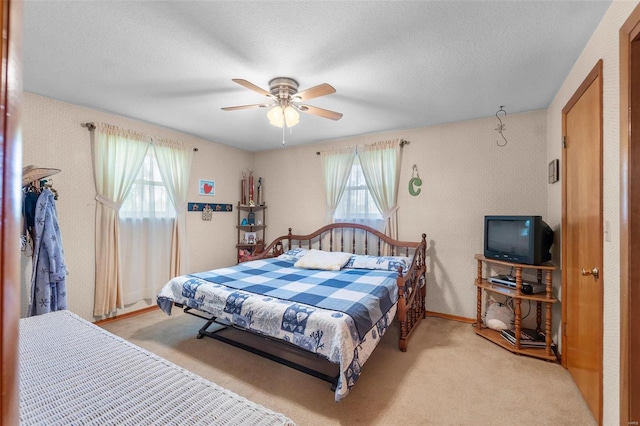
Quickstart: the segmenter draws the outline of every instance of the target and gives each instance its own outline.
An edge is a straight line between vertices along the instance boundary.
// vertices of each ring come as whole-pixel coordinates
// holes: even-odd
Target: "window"
[[[166,219],[175,218],[176,214],[175,209],[170,200],[169,195],[161,176],[155,155],[154,150],[150,148],[147,153],[142,166],[139,172],[128,196],[124,202],[119,212],[120,219],[147,218],[161,218]]]
[[[128,195],[119,212],[120,275],[122,279],[122,300],[125,306],[144,299],[151,300],[158,294],[161,285],[170,279],[169,266],[171,255],[172,232],[176,214],[161,176],[154,150],[150,147]]]
[[[360,163],[358,157],[356,156],[342,197],[336,209],[334,217],[334,222],[348,222],[364,224],[381,231],[384,229],[384,220],[373,199],[366,184]]]

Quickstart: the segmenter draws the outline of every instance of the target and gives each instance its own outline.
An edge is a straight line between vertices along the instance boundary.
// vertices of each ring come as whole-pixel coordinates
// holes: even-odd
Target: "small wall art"
[[[207,204],[204,205],[202,212],[202,220],[209,221],[211,221],[213,216],[212,213],[213,213],[213,209]]]
[[[409,191],[410,195],[415,196],[419,195],[421,191],[420,185],[421,186],[422,185],[422,181],[419,175],[418,169],[416,165],[414,164],[412,168],[412,177],[409,182]]]
[[[212,180],[201,180],[203,179],[199,180],[199,195],[215,196],[215,182]]]
[[[559,161],[558,159],[554,159],[549,163],[548,168],[548,180],[549,184],[553,184],[559,180]]]
[[[215,212],[232,212],[233,208],[232,204],[208,203],[202,203],[188,202],[188,211],[193,212],[200,212],[204,210],[205,206],[207,206]]]

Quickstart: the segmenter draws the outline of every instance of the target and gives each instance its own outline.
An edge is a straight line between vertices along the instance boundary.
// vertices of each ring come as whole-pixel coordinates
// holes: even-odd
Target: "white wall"
[[[249,168],[251,155],[247,152],[201,139],[165,128],[99,111],[66,103],[29,93],[24,93],[22,125],[23,137],[23,165],[33,164],[37,166],[59,168],[61,172],[52,177],[52,181],[59,194],[57,205],[58,216],[68,270],[67,285],[69,309],[88,320],[97,320],[92,316],[95,284],[95,196],[89,131],[79,124],[87,122],[104,122],[158,137],[167,137],[196,147],[200,150],[194,154],[188,201],[195,202],[229,203],[234,205],[234,212],[214,212],[212,221],[201,221],[201,214],[196,212],[188,213],[187,219],[188,237],[191,244],[190,257],[191,271],[206,270],[235,263],[236,214],[235,207],[239,198],[241,171]],[[31,264],[31,258],[22,257],[21,310],[23,317],[27,310]],[[216,195],[212,197],[198,196],[198,179],[210,179],[216,181]],[[131,305],[118,313],[139,309],[155,304],[154,300]]]
[[[266,203],[269,207],[267,240],[286,233],[289,226],[296,233],[308,233],[325,223],[325,203],[320,157],[315,153],[327,147],[371,143],[379,140],[404,139],[411,142],[404,149],[399,194],[399,239],[418,241],[422,233],[426,233],[428,242],[428,283],[427,310],[468,318],[476,318],[476,291],[473,285],[476,272],[475,253],[482,253],[484,214],[536,214],[545,216],[547,209],[547,176],[546,111],[536,111],[521,114],[508,114],[504,119],[508,144],[502,148],[495,145],[499,136],[495,129],[498,120],[494,117],[422,128],[367,135],[305,146],[287,147],[256,153],[253,157],[254,170],[263,177]],[[414,163],[418,168],[423,183],[419,196],[409,195],[408,186]]]
[[[610,224],[610,241],[604,241],[603,287],[604,291],[604,350],[603,369],[604,383],[603,424],[608,425],[617,425],[619,421],[620,387],[620,251],[620,143],[619,30],[639,1],[618,0],[613,2],[556,95],[547,112],[548,144],[548,159],[561,158],[562,110],[587,75],[601,58],[603,62],[603,120],[604,220]],[[555,185],[549,192],[549,218],[553,224],[559,225],[561,221],[561,185]]]

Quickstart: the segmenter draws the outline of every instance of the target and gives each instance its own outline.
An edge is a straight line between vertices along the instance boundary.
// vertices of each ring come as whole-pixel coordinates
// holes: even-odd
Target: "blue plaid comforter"
[[[249,292],[344,313],[349,315],[354,321],[361,340],[365,335],[396,302],[398,297],[396,281],[397,272],[393,271],[353,269],[336,271],[315,270],[295,268],[290,261],[274,259],[267,259],[242,263],[231,267],[193,274],[191,276],[213,283]]]
[[[165,313],[170,314],[174,302],[197,309],[250,331],[283,340],[324,357],[341,367],[335,394],[336,402],[345,397],[359,378],[362,367],[392,323],[397,307],[396,271],[346,269],[335,271],[308,270],[293,267],[293,261],[273,258],[246,262],[232,267],[176,277],[169,281],[158,294],[157,303]]]

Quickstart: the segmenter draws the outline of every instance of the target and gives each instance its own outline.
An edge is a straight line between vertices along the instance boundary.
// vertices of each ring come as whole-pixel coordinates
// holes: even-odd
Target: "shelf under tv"
[[[477,290],[476,294],[477,304],[477,317],[474,326],[475,333],[514,353],[530,356],[550,361],[557,361],[557,357],[554,351],[555,347],[551,339],[552,305],[558,300],[552,296],[552,272],[557,268],[549,263],[541,265],[520,264],[486,257],[477,253],[474,257],[477,261],[477,271],[475,283]],[[484,293],[497,293],[512,298],[514,302],[514,320],[516,339],[515,345],[504,339],[499,331],[492,330],[484,327],[482,314],[483,300]],[[547,338],[544,347],[521,347],[520,331],[522,324],[522,315],[521,304],[523,300],[536,301],[536,330],[542,330]],[[516,286],[513,288],[490,282],[482,276],[485,269],[489,270],[497,265],[509,267],[515,269]],[[537,282],[545,284],[545,292],[538,294],[522,294],[522,274],[523,270],[535,270],[537,274]],[[543,304],[545,308],[544,325],[542,321]]]

